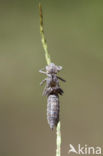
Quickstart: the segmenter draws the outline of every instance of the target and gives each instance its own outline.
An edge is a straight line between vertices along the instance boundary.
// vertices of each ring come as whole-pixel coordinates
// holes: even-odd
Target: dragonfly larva
[[[53,63],[51,63],[43,69],[42,68],[39,72],[48,75],[46,76],[48,77],[43,80],[42,81],[40,84],[41,86],[45,81],[46,83],[46,85],[44,89],[43,94],[45,96],[47,96],[47,119],[51,129],[53,129],[56,125],[57,127],[57,124],[59,120],[59,112],[60,108],[59,99],[59,95],[62,95],[63,94],[63,90],[60,88],[59,81],[60,80],[64,82],[65,82],[65,80],[58,76],[57,77],[57,73],[61,70],[62,70],[62,67],[61,66],[57,66]]]

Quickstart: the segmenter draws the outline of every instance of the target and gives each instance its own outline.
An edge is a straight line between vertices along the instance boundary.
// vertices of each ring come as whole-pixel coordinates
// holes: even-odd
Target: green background
[[[84,0],[59,0],[45,1],[41,0],[43,8],[44,18],[45,33],[48,43],[49,52],[52,60],[55,64],[63,66],[63,69],[59,75],[66,79],[67,83],[60,83],[65,93],[60,99],[61,107],[60,117],[61,119],[62,143],[62,156],[68,156],[69,144],[73,144],[76,148],[78,144],[92,146],[103,146],[103,0]],[[54,156],[56,148],[55,137],[55,130],[51,131],[47,123],[46,114],[46,97],[42,97],[42,93],[43,87],[40,87],[39,83],[45,76],[39,73],[38,70],[45,67],[46,63],[40,37],[39,26],[38,0],[0,0],[0,156]]]

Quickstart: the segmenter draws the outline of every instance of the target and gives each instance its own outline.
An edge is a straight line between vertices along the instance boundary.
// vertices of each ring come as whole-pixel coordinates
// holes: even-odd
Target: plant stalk
[[[39,4],[40,21],[40,28],[41,40],[42,44],[45,54],[45,58],[48,65],[51,63],[50,54],[49,56],[48,48],[45,36],[44,31],[43,20],[43,16],[42,7],[40,3]],[[57,148],[56,149],[56,156],[61,156],[61,125],[60,121],[59,121],[56,128],[56,144]]]

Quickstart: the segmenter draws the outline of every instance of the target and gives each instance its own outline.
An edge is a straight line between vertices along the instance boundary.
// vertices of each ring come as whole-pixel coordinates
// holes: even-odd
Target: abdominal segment
[[[47,99],[47,116],[48,124],[49,124],[51,129],[52,129],[57,126],[57,124],[59,120],[59,112],[60,108],[59,101],[59,96],[55,94],[50,94]]]

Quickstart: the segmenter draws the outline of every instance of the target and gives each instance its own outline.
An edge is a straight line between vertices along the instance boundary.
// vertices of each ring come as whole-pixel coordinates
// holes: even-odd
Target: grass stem
[[[44,49],[45,54],[45,58],[48,65],[52,62],[51,61],[50,56],[48,52],[48,48],[45,36],[44,31],[43,20],[43,16],[42,7],[40,3],[39,4],[40,19],[40,29],[41,39],[42,45]],[[56,156],[61,156],[61,128],[60,130],[61,126],[60,128],[61,124],[60,126],[60,120],[57,125],[56,132],[56,145],[57,147],[56,152]]]

